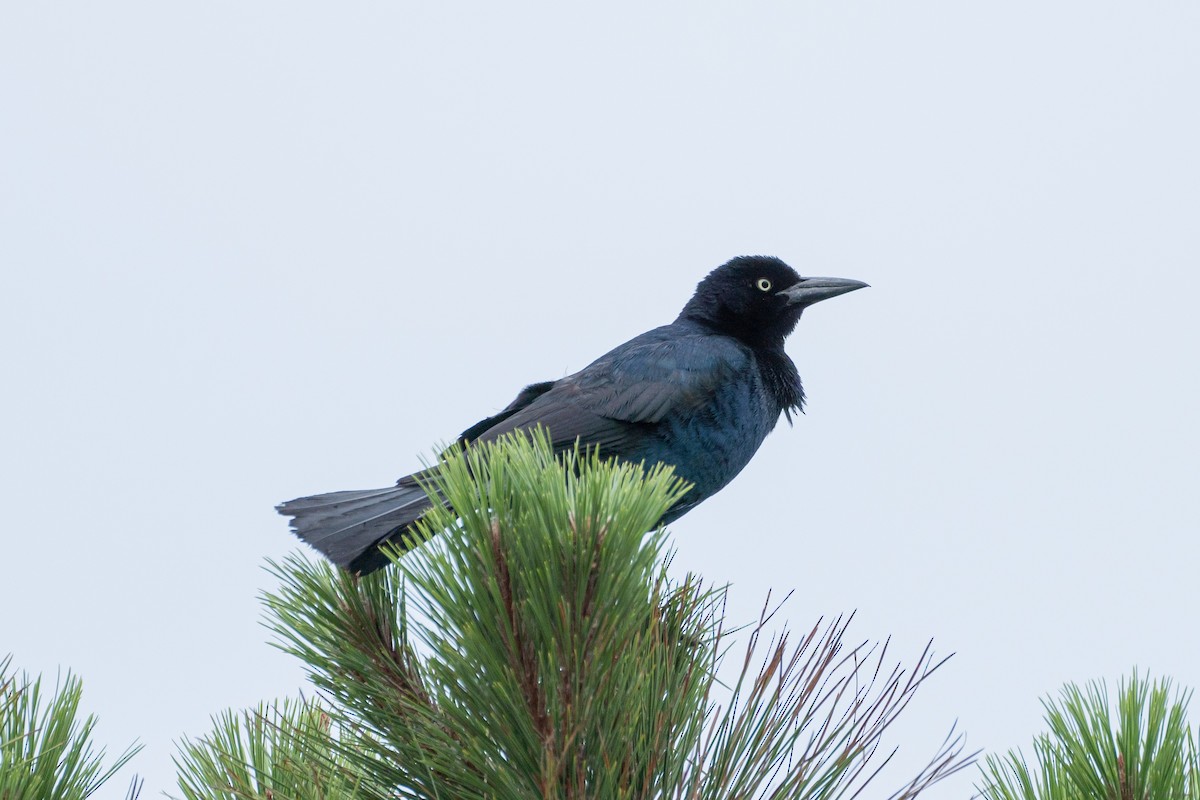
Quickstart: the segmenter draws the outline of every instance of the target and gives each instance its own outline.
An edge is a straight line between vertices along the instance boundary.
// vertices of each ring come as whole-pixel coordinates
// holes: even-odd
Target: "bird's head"
[[[786,336],[791,333],[805,308],[822,300],[862,288],[869,284],[854,280],[816,277],[803,278],[779,258],[767,256],[740,256],[715,269],[699,283],[693,296],[679,317],[699,321],[754,346],[781,345]]]

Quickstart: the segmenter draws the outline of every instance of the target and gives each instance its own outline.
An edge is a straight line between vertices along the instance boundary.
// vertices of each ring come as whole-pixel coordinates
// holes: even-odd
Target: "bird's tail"
[[[291,517],[291,530],[301,539],[337,565],[352,572],[367,574],[383,567],[390,563],[378,546],[389,539],[400,545],[400,534],[432,507],[432,503],[414,476],[407,476],[391,487],[373,490],[342,491],[295,499],[276,506],[279,513]]]

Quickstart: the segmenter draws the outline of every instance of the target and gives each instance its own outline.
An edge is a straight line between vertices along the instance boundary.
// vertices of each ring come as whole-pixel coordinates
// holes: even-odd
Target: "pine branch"
[[[1200,799],[1200,763],[1186,716],[1190,692],[1172,694],[1170,680],[1149,681],[1140,678],[1135,670],[1128,681],[1122,680],[1117,690],[1116,717],[1104,682],[1089,683],[1084,689],[1072,683],[1064,687],[1058,700],[1043,700],[1050,732],[1035,738],[1033,768],[1018,749],[1003,757],[989,756],[982,771],[981,795],[989,800],[1194,800]]]
[[[853,797],[876,776],[883,735],[925,680],[941,665],[928,648],[910,671],[890,662],[885,645],[845,645],[848,618],[818,624],[793,645],[790,633],[768,634],[768,606],[750,633],[742,670],[724,710],[717,707],[718,673],[730,643],[723,625],[725,593],[690,577],[679,583],[667,578],[665,533],[654,524],[688,489],[663,466],[648,471],[577,452],[556,460],[544,436],[449,452],[426,489],[446,499],[453,511],[437,508],[424,519],[414,539],[427,542],[397,560],[397,567],[360,579],[294,557],[272,567],[282,587],[265,596],[269,624],[282,648],[303,660],[340,726],[357,732],[332,743],[339,756],[364,775],[361,797],[515,800],[595,798],[821,798]],[[950,737],[925,770],[892,798],[910,798],[968,763],[959,737]]]
[[[339,757],[335,741],[341,735],[352,738],[353,732],[337,731],[329,715],[317,703],[284,701],[241,713],[226,712],[214,718],[213,732],[195,742],[184,739],[175,760],[179,775],[179,788],[185,800],[350,800],[357,797],[361,776]]]
[[[111,766],[103,767],[105,749],[94,750],[92,741],[97,718],[91,715],[81,720],[79,714],[82,691],[82,682],[68,672],[48,697],[44,696],[41,677],[32,678],[24,673],[10,673],[11,655],[0,660],[0,797],[4,800],[81,800],[91,796],[142,748],[135,744],[124,751]],[[130,799],[135,798],[139,789],[136,779],[129,792]]]

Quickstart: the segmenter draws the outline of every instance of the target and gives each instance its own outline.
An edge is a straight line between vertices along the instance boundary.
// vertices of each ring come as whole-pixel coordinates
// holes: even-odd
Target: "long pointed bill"
[[[848,279],[821,277],[811,277],[802,279],[796,284],[781,291],[780,294],[788,298],[788,305],[794,305],[806,307],[821,301],[862,288],[868,287],[868,284],[860,281]]]

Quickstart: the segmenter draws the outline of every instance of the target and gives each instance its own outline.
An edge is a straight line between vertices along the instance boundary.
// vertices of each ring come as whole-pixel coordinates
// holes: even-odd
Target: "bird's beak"
[[[789,306],[795,306],[806,307],[823,300],[866,287],[868,284],[857,280],[825,277],[811,277],[802,279],[797,283],[778,293],[787,298]]]

